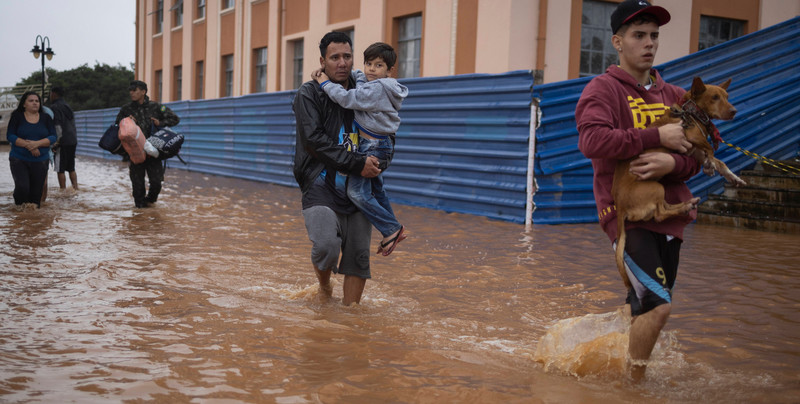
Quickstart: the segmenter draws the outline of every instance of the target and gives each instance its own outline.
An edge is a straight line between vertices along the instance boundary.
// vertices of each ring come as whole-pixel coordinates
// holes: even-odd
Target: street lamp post
[[[35,58],[39,58],[40,54],[44,53],[41,58],[42,72],[42,76],[41,101],[44,102],[45,93],[45,57],[49,60],[51,60],[55,53],[53,51],[50,46],[50,42],[47,36],[42,37],[41,35],[37,35],[35,41],[35,45],[31,51]]]

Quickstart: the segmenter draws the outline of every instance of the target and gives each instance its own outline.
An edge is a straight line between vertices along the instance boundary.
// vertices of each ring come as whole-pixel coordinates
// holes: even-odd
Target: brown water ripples
[[[9,171],[0,169],[0,296],[0,402],[264,402],[287,403],[396,402],[643,402],[794,402],[800,394],[800,317],[798,236],[693,224],[687,230],[672,316],[657,347],[645,383],[633,386],[621,376],[618,353],[625,350],[624,318],[617,311],[624,300],[610,245],[597,224],[534,226],[529,232],[519,225],[401,205],[396,212],[411,234],[390,257],[373,256],[373,272],[360,307],[341,306],[341,279],[335,278],[334,298],[328,302],[317,293],[297,189],[169,169],[161,199],[152,209],[134,209],[124,163],[79,157],[77,170],[82,189],[76,192],[57,190],[52,172],[49,199],[40,211],[13,208]],[[568,349],[543,355],[536,348],[545,339]],[[6,162],[7,146],[0,155]]]

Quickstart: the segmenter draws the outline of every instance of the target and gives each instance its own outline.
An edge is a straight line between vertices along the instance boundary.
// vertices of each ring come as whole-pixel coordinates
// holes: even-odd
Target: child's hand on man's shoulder
[[[321,83],[325,81],[329,80],[329,77],[324,73],[322,69],[317,69],[311,73],[311,75],[312,79],[316,81],[317,83]]]

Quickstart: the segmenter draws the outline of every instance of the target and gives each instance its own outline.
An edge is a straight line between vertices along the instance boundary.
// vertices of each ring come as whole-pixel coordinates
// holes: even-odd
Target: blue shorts
[[[626,271],[633,288],[629,289],[626,301],[631,307],[631,314],[634,316],[646,313],[659,305],[671,303],[672,291],[676,280],[680,249],[682,241],[677,238],[643,229],[635,228],[628,230],[624,256]]]

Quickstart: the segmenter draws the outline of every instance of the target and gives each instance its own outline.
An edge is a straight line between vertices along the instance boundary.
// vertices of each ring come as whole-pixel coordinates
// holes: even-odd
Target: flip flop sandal
[[[400,242],[406,239],[408,237],[404,233],[404,226],[401,226],[401,228],[397,235],[388,241],[380,244],[379,251],[383,256],[387,256],[391,254],[394,250],[397,245]]]
[[[376,254],[381,254],[384,250],[387,247],[395,241],[397,237],[395,237],[384,243],[382,242],[379,243],[379,246],[376,252]],[[398,234],[399,236],[399,231]]]

